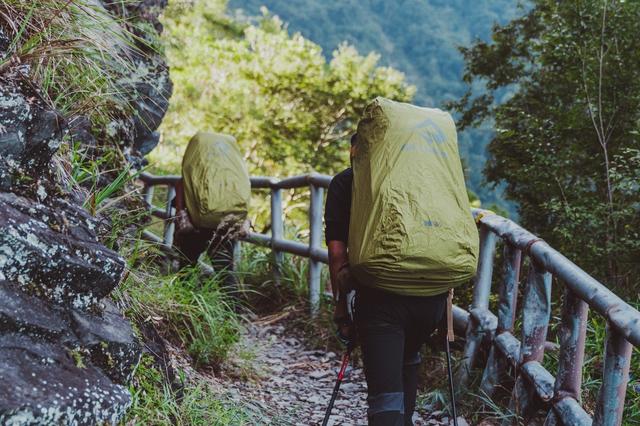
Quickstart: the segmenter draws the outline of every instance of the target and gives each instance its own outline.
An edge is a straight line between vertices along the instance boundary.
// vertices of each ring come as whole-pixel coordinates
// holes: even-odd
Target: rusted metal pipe
[[[560,341],[560,348],[557,378],[555,386],[555,402],[570,396],[577,401],[581,401],[582,369],[584,358],[588,305],[576,296],[571,290],[565,288],[561,321],[558,333]]]
[[[528,231],[508,219],[492,214],[486,214],[480,219],[480,223],[490,229],[502,238],[510,242],[523,251],[528,251],[531,257],[545,269],[557,277],[581,299],[587,302],[592,309],[604,317],[630,342],[635,346],[640,346],[640,312],[627,303],[560,253]],[[487,213],[487,210],[473,209],[473,214]]]
[[[153,186],[163,185],[174,186],[183,178],[179,175],[154,175],[144,172],[137,177],[143,182]]]
[[[272,249],[274,263],[273,266],[273,274],[275,285],[281,285],[282,266],[284,259],[283,253],[277,249],[273,243],[284,238],[283,212],[282,207],[282,189],[271,189],[270,205],[271,221]]]
[[[480,226],[480,246],[478,266],[478,270],[474,281],[472,310],[488,310],[496,243],[496,235],[489,228]],[[481,328],[481,324],[476,321],[469,321],[466,333],[466,342],[461,365],[458,371],[457,379],[458,383],[461,387],[465,387],[469,381],[470,373],[476,362],[476,358],[482,343],[486,336],[494,331]]]
[[[145,203],[149,208],[151,211],[153,208],[153,204],[154,186],[145,183],[143,190],[143,194]]]
[[[499,298],[496,335],[497,336],[506,331],[512,333],[516,314],[517,294],[521,262],[521,250],[505,242],[503,252],[503,280],[498,290]],[[506,360],[492,342],[487,363],[483,375],[480,387],[483,392],[488,396],[492,396],[495,390],[504,380],[506,373]]]
[[[477,274],[474,281],[473,294],[472,309],[488,309],[489,303],[489,297],[491,290],[491,286],[496,245],[496,236],[489,228],[480,226],[480,247]]]
[[[175,197],[176,193],[175,187],[173,185],[169,185],[167,191],[166,206],[165,215],[166,213],[166,218],[164,226],[164,236],[163,240],[165,245],[170,247],[173,245],[173,241],[175,225],[173,218],[175,214],[175,210],[172,206],[172,202]]]
[[[539,264],[532,262],[530,266],[526,284],[523,295],[522,328],[522,337],[520,351],[519,370],[523,373],[528,364],[532,372],[540,373],[534,376],[529,375],[528,380],[521,373],[517,376],[510,403],[510,408],[516,413],[526,419],[532,415],[538,408],[532,386],[537,386],[539,390],[544,390],[543,399],[553,397],[553,382],[550,388],[540,369],[532,362],[541,363],[543,359],[544,349],[551,310],[551,284],[552,276]],[[538,384],[536,378],[541,380]],[[536,366],[533,370],[531,366]]]

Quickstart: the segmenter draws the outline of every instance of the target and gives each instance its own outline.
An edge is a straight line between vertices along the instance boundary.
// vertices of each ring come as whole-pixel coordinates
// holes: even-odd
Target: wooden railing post
[[[498,319],[496,333],[496,337],[504,332],[508,332],[513,333],[517,301],[517,295],[519,280],[521,261],[521,251],[508,243],[505,243],[503,251],[503,279],[498,292],[499,297],[498,314]],[[496,387],[501,384],[506,373],[507,366],[506,361],[501,355],[493,343],[490,349],[489,357],[483,375],[481,385],[481,389],[486,395],[491,396],[494,392]]]
[[[482,226],[480,230],[480,245],[478,269],[473,290],[473,295],[472,310],[481,311],[488,311],[495,253],[497,236],[487,228]],[[466,334],[466,343],[462,363],[458,375],[458,381],[461,387],[466,386],[469,380],[470,371],[475,364],[476,358],[482,343],[488,330],[484,330],[478,322],[474,320],[472,315],[468,323]]]
[[[173,243],[175,224],[173,218],[176,210],[172,206],[172,202],[175,197],[176,193],[175,187],[172,185],[167,185],[166,211],[166,217],[164,228],[164,233],[163,242],[167,247],[171,247]]]
[[[271,188],[271,243],[274,260],[273,271],[275,284],[280,286],[282,274],[282,266],[284,258],[284,254],[275,248],[275,240],[282,240],[284,237],[283,212],[282,207],[282,190],[279,188]]]
[[[551,311],[551,287],[552,275],[532,260],[523,296],[522,327],[522,334],[520,354],[520,359],[518,365],[520,371],[517,377],[512,393],[509,410],[526,419],[536,410],[535,388],[525,375],[531,375],[540,372],[544,354],[544,350]],[[545,391],[553,395],[553,387]],[[509,425],[511,421],[506,421],[502,423]]]
[[[619,426],[622,422],[622,417],[626,395],[632,351],[632,345],[612,326],[608,322],[607,327],[607,334],[605,346],[605,355],[603,373],[603,382],[600,389],[599,397],[593,422],[594,426]]]
[[[320,250],[321,246],[322,230],[322,218],[324,189],[313,184],[310,184],[310,197],[309,220],[310,229],[309,244],[309,293],[311,314],[314,318],[318,313],[320,301],[322,264],[314,258],[314,253]]]

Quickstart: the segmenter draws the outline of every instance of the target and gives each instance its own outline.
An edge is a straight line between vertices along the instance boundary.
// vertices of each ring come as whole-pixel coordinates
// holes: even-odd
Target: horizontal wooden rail
[[[545,424],[586,425],[621,425],[633,346],[640,347],[640,312],[631,306],[546,243],[512,221],[481,209],[473,209],[480,233],[480,249],[478,270],[473,285],[473,298],[470,311],[454,306],[454,326],[456,333],[466,335],[461,369],[457,372],[459,384],[466,387],[474,367],[482,367],[481,389],[490,396],[498,386],[504,385],[509,369],[516,371],[510,409],[527,422],[541,407],[549,412]],[[317,314],[320,288],[320,264],[329,262],[327,250],[321,247],[323,196],[331,181],[331,176],[313,173],[282,179],[267,177],[251,177],[252,189],[270,189],[271,211],[271,234],[250,233],[243,241],[271,248],[275,257],[274,276],[276,281],[280,280],[282,255],[286,253],[309,258],[309,289],[312,314]],[[580,404],[587,317],[589,308],[608,322],[602,385],[593,418]],[[172,231],[170,219],[174,213],[171,203],[180,176],[155,176],[145,173],[139,176],[144,185],[144,196],[151,214],[165,220],[165,232],[162,238],[145,230],[146,237],[167,247],[171,245]],[[307,187],[310,192],[309,223],[310,235],[308,244],[284,238],[282,190]],[[558,371],[550,372],[542,365],[545,350],[556,345],[546,341],[551,315],[551,285],[553,275],[564,287],[559,332],[560,341]],[[497,315],[489,310],[489,298],[492,292],[493,273],[498,241],[503,243],[502,280],[494,290],[498,295]],[[168,187],[166,202],[161,208],[153,205],[153,189],[159,185]],[[530,264],[524,284],[520,289],[520,269],[527,256]],[[520,311],[522,327],[520,339],[514,329],[517,311]],[[517,309],[519,291],[523,295],[522,308]],[[486,359],[480,356],[484,349],[489,350]]]

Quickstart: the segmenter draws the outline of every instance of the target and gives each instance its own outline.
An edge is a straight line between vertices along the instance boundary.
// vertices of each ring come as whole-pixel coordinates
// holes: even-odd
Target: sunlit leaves
[[[328,63],[319,46],[298,34],[289,34],[278,18],[266,16],[256,25],[249,25],[239,30],[238,24],[223,15],[223,2],[196,1],[192,8],[182,8],[175,4],[167,10],[165,21],[169,44],[168,52],[175,89],[171,108],[163,126],[163,142],[152,159],[158,167],[175,172],[179,170],[181,153],[188,139],[198,130],[209,130],[229,133],[236,136],[254,174],[283,175],[315,170],[330,173],[340,170],[348,164],[348,137],[353,130],[360,113],[369,100],[379,95],[405,101],[411,99],[415,89],[405,83],[403,74],[390,68],[378,66],[379,57],[374,54],[362,57],[352,46],[342,45],[334,53]]]

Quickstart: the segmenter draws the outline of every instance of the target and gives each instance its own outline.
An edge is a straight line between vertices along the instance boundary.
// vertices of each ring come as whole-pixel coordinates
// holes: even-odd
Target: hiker
[[[350,167],[333,177],[328,191],[325,212],[325,233],[328,250],[331,285],[336,303],[334,316],[338,337],[345,343],[357,337],[362,350],[365,376],[368,388],[368,419],[370,425],[411,425],[416,401],[421,347],[443,319],[449,289],[471,280],[477,264],[478,235],[470,210],[459,157],[454,124],[449,115],[438,110],[428,109],[378,98],[366,108],[356,133],[351,138]],[[346,295],[352,289],[356,290],[353,324],[348,314]]]
[[[196,265],[201,254],[207,252],[215,271],[225,271],[225,284],[236,287],[236,280],[234,274],[233,250],[236,240],[246,234],[249,225],[246,219],[250,194],[250,184],[248,172],[236,142],[232,136],[223,134],[199,132],[190,140],[184,155],[182,165],[182,178],[176,186],[175,206],[176,210],[174,245],[181,256],[181,267]]]

